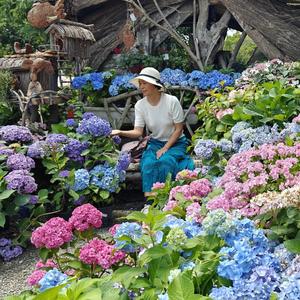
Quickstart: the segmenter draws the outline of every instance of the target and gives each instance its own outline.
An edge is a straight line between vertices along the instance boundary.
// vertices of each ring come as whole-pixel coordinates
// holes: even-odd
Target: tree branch
[[[142,6],[138,5],[141,3],[137,0],[140,3],[138,4],[133,0],[125,0],[123,1],[127,2],[133,6],[140,12],[141,12],[146,19],[156,26],[162,30],[163,30],[170,34],[170,36],[174,38],[184,49],[189,55],[197,64],[200,70],[204,70],[203,64],[200,58],[197,57],[186,43],[177,32],[174,32],[174,30],[163,26],[157,22],[152,18],[149,15]]]

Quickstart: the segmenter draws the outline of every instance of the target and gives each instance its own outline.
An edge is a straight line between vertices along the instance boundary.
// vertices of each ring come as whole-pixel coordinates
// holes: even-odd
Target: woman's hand
[[[168,149],[163,147],[164,148],[162,148],[156,152],[156,156],[158,160],[164,153],[168,151]]]
[[[120,135],[121,134],[121,130],[115,129],[117,130],[112,130],[111,135],[112,136]]]

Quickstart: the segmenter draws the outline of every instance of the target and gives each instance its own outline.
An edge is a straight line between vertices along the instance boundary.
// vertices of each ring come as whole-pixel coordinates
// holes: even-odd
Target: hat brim
[[[139,88],[139,80],[143,80],[149,83],[159,87],[163,88],[163,85],[159,83],[154,79],[150,78],[146,76],[141,75],[139,76],[138,76],[134,78],[129,81],[131,83],[138,88]]]

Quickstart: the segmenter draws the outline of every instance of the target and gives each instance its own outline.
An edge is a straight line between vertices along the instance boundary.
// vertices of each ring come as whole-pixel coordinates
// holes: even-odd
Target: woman
[[[168,174],[171,173],[174,179],[175,175],[182,169],[194,169],[194,164],[191,158],[186,154],[187,140],[183,133],[183,129],[184,115],[183,110],[177,97],[170,95],[164,93],[159,71],[151,67],[148,67],[143,69],[137,77],[130,81],[142,91],[144,97],[135,104],[135,122],[134,129],[126,131],[120,130],[113,130],[111,135],[117,135],[132,138],[137,138],[143,135],[145,125],[151,133],[148,145],[142,156],[140,164],[142,180],[143,191],[146,197],[154,194],[151,191],[154,182],[164,182]]]

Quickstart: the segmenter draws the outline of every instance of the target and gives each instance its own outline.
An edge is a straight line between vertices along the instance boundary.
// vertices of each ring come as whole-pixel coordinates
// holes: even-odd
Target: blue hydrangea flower
[[[88,171],[85,169],[79,169],[75,171],[75,179],[74,186],[72,187],[74,191],[81,191],[85,189],[89,186],[90,179],[90,175]]]
[[[67,143],[69,138],[66,135],[62,134],[48,134],[45,141],[46,141],[46,143],[50,144],[63,143]]]
[[[62,273],[55,268],[54,269],[47,272],[39,282],[40,289],[39,289],[41,292],[45,290],[59,285],[64,283],[68,280],[68,276],[66,274]]]
[[[296,273],[291,276],[285,277],[283,281],[279,287],[280,292],[277,295],[279,300],[293,300],[300,299],[300,272]]]
[[[85,119],[84,119],[80,122],[76,132],[80,134],[89,134],[95,137],[105,136],[109,136],[112,130],[110,125],[107,121],[100,118],[96,116]]]
[[[126,90],[135,88],[136,87],[129,82],[129,81],[135,77],[135,74],[130,73],[126,73],[128,74],[119,75],[115,77],[112,81],[110,86],[109,87],[109,93],[111,96],[115,96],[118,95],[121,89],[125,89]]]
[[[96,115],[94,113],[90,112],[86,112],[82,115],[82,119],[90,119],[92,117],[96,117]]]
[[[139,224],[132,222],[123,222],[117,229],[113,238],[115,239],[116,244],[115,244],[118,249],[121,249],[126,252],[135,252],[136,250],[136,245],[132,244],[130,241],[119,239],[123,237],[128,237],[133,240],[136,238],[140,238],[142,235],[142,228]]]
[[[89,143],[87,142],[81,142],[78,140],[74,139],[70,139],[68,143],[65,148],[65,151],[67,155],[71,160],[79,162],[83,162],[84,158],[85,157],[81,156],[82,152],[87,149],[88,149],[89,145]]]
[[[209,159],[212,157],[214,149],[217,147],[217,142],[213,140],[207,140],[199,139],[194,149],[195,154],[200,158],[203,159]]]
[[[68,119],[67,119],[65,123],[65,124],[67,127],[76,128],[77,126],[77,122],[72,118]]]

